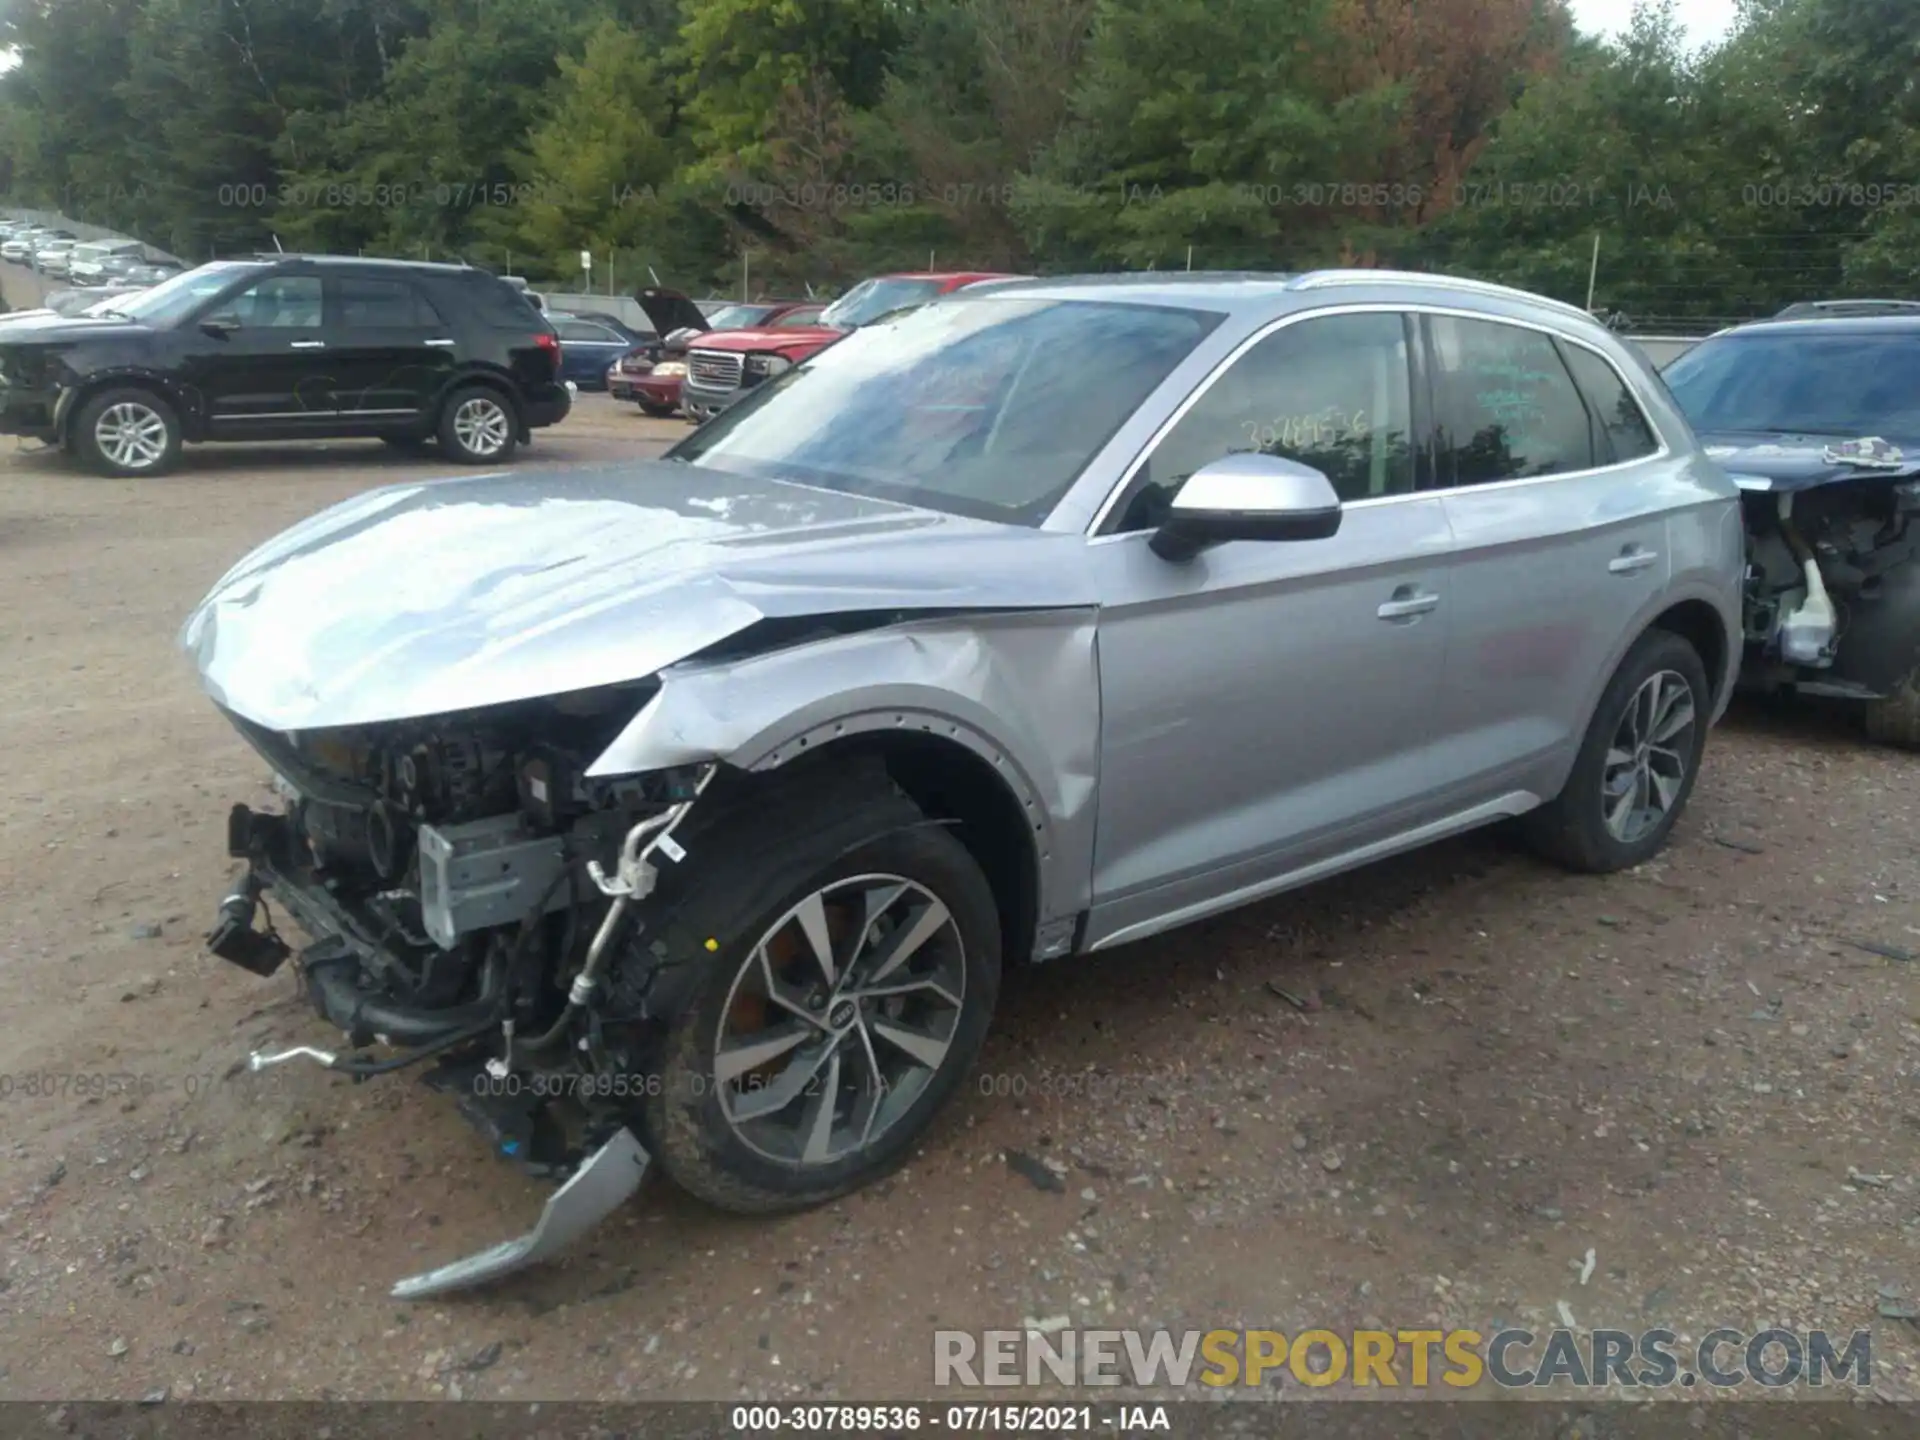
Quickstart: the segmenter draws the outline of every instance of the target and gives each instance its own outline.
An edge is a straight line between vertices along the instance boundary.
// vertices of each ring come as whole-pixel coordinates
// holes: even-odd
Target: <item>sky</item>
[[[1677,0],[1677,9],[1690,46],[1697,47],[1720,39],[1727,33],[1734,19],[1735,0]],[[1634,0],[1569,0],[1576,22],[1582,29],[1599,34],[1616,34],[1625,28],[1631,16]],[[18,54],[10,50],[0,50],[0,74],[18,63]]]
[[[1735,16],[1735,0],[1677,0],[1676,9],[1690,47],[1696,47],[1722,39],[1731,27]],[[1576,23],[1584,30],[1598,34],[1616,34],[1624,30],[1631,17],[1634,0],[1569,0]]]

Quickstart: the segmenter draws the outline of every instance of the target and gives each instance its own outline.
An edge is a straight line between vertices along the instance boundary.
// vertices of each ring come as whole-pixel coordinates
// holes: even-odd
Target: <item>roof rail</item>
[[[1591,312],[1575,305],[1522,289],[1479,280],[1422,272],[1379,269],[1335,269],[1307,272],[1289,283],[1288,289],[1302,290],[1381,283],[1415,283],[1493,298],[1516,299],[1547,307],[1596,325],[1602,324]]]
[[[1789,305],[1771,318],[1778,319],[1820,318],[1849,316],[1862,317],[1881,315],[1908,314],[1920,312],[1920,301],[1884,299],[1841,299],[1801,302]]]

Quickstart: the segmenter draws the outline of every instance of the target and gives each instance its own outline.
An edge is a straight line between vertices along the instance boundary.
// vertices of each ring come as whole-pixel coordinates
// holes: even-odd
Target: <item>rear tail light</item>
[[[561,345],[557,335],[550,331],[537,333],[534,337],[534,342],[537,347],[552,356],[557,374],[561,359]]]

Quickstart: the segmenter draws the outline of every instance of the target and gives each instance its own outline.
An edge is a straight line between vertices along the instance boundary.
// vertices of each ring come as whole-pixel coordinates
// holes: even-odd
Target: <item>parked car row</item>
[[[180,262],[153,252],[139,240],[125,239],[82,241],[70,231],[30,222],[0,221],[0,258],[29,265],[50,278],[63,279],[75,286],[98,286],[120,283],[136,285],[152,285],[186,268]]]
[[[700,313],[684,295],[668,290],[646,290],[637,297],[663,340],[628,354],[606,372],[608,388],[619,398],[630,399],[647,413],[662,417],[677,410],[695,423],[713,417],[764,381],[793,367],[859,327],[970,286],[1015,278],[994,272],[896,273],[867,279],[830,304],[811,301],[773,300],[730,306],[710,317]]]

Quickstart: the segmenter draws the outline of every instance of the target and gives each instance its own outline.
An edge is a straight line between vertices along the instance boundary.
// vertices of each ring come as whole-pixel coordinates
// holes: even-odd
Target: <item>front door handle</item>
[[[435,338],[424,341],[424,345],[435,347],[445,347],[450,348],[456,346],[457,342],[454,338]]]
[[[1381,619],[1391,621],[1412,618],[1431,611],[1439,604],[1439,595],[1419,591],[1414,586],[1402,586],[1395,590],[1393,597],[1378,607],[1377,614]]]
[[[325,342],[318,340],[297,340],[290,342],[290,349],[318,349],[325,348]]]
[[[1628,546],[1615,558],[1609,562],[1608,568],[1611,573],[1619,575],[1630,575],[1646,569],[1656,563],[1659,557],[1658,552],[1638,546]]]

